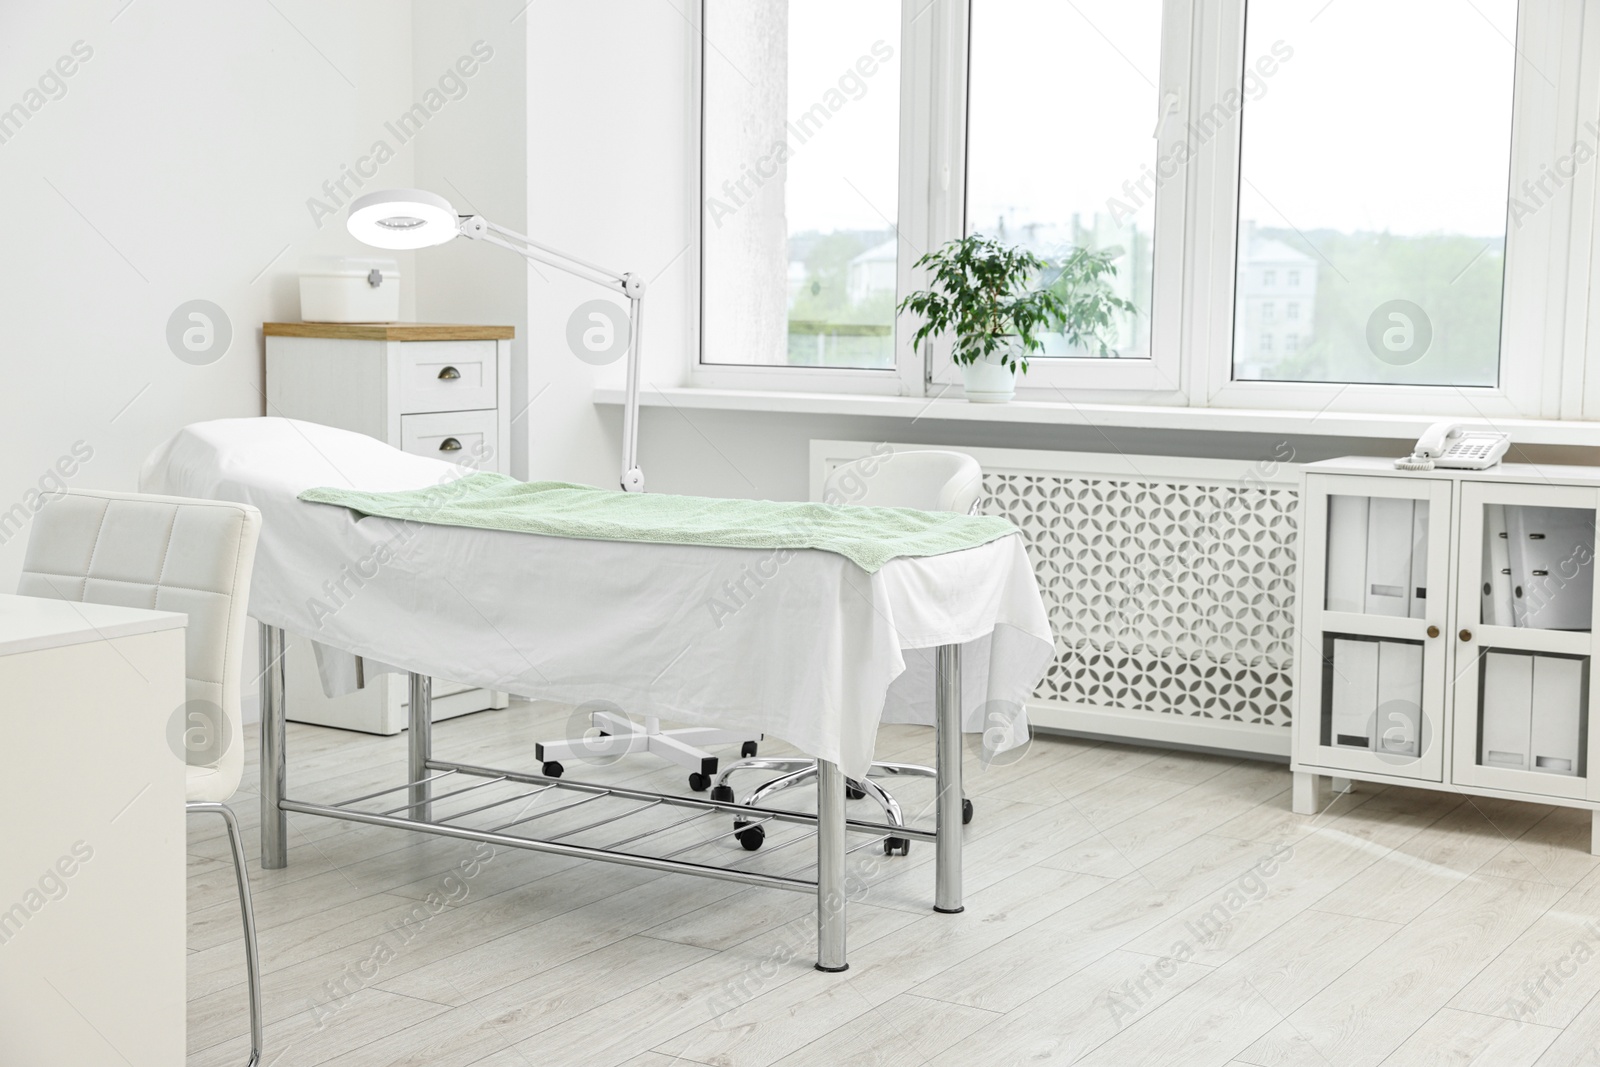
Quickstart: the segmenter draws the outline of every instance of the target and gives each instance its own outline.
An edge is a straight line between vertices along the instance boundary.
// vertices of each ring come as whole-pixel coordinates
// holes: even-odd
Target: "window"
[[[1158,187],[1164,182],[1150,125],[1158,107],[1157,81],[1161,67],[1162,4],[1157,0],[1081,0],[1068,4],[1035,0],[985,0],[973,7],[970,31],[965,202],[966,230],[1025,246],[1052,263],[1078,247],[1116,251],[1114,289],[1138,308],[1136,315],[1119,315],[1114,325],[1114,356],[1122,358],[1149,358],[1153,287],[1152,252]],[[1094,106],[1051,108],[1048,129],[1041,127],[1039,110],[1021,100],[1094,100]],[[1045,356],[1087,355],[1069,352],[1059,334],[1046,341]]]
[[[1515,53],[1500,27],[1516,28],[1516,0],[1481,0],[1454,18],[1432,4],[1396,4],[1383,0],[1250,0],[1245,40],[1247,70],[1264,88],[1242,111],[1236,272],[1244,303],[1253,272],[1261,268],[1267,288],[1276,269],[1304,279],[1315,310],[1306,344],[1269,364],[1250,360],[1252,321],[1241,315],[1234,326],[1235,377],[1261,380],[1491,387],[1499,382],[1502,284],[1505,258]],[[1360,56],[1361,77],[1350,76],[1354,56]]]
[[[1137,310],[1113,320],[1110,359],[1072,350],[1053,335],[1018,388],[1035,400],[1494,417],[1600,417],[1600,340],[1587,326],[1600,309],[1600,133],[1583,125],[1600,95],[1600,10],[1589,4],[1477,0],[1467,5],[1350,0],[816,0],[786,5],[698,0],[702,164],[697,385],[943,395],[958,383],[945,338],[916,353],[893,308],[925,280],[912,261],[966,232],[1024,245],[1050,261],[1083,247],[1114,251],[1117,289]]]
[[[706,0],[703,13],[707,39],[718,42],[702,58],[702,360],[707,363],[855,369],[893,369],[895,358],[894,326],[901,244],[896,238],[899,178],[899,80],[900,4],[883,0],[814,0],[788,5],[751,4],[743,0]]]

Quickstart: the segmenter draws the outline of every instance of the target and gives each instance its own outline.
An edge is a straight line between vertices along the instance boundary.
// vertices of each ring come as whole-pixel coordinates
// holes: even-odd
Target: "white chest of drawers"
[[[421,324],[265,323],[267,414],[315,422],[366,434],[410,453],[506,474],[509,468],[511,327]],[[366,678],[364,688],[332,699],[324,694],[309,642],[291,637],[287,667],[288,718],[298,721],[383,734],[399,733],[406,723],[406,683],[403,675],[381,674]],[[475,711],[506,706],[506,696],[435,679],[433,708],[436,721]]]

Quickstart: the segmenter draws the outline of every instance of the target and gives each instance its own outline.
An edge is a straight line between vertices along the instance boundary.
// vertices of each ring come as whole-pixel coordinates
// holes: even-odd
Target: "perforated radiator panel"
[[[1295,488],[1285,484],[1158,480],[1049,471],[1023,472],[986,470],[984,511],[1010,519],[1023,531],[1057,635],[1058,655],[1035,696],[1063,704],[1281,727],[1290,724],[1295,568],[1298,539]]]

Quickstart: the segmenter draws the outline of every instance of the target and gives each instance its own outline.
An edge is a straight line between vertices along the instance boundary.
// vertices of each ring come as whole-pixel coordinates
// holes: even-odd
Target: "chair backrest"
[[[871,506],[912,508],[929,511],[973,512],[982,495],[982,469],[970,455],[951,451],[918,450],[895,452],[886,456],[872,456],[836,467],[824,480],[824,502]]]
[[[262,519],[256,507],[236,503],[128,493],[70,490],[51,495],[33,519],[18,592],[26,595],[187,613],[186,649],[187,701],[179,730],[187,763],[215,767],[231,794],[242,776],[244,752],[240,706],[240,687],[250,578]],[[197,723],[195,714],[215,722]]]

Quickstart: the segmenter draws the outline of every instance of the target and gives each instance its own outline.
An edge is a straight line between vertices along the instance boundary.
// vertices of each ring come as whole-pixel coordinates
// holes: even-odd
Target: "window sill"
[[[1019,399],[1005,404],[973,404],[962,398],[925,398],[853,394],[674,387],[663,389],[650,387],[641,396],[641,406],[696,410],[838,415],[928,421],[988,422],[1032,426],[1075,426],[1303,436],[1351,437],[1411,441],[1441,419],[1437,416],[1271,410],[1090,403],[1077,404]],[[1600,423],[1533,419],[1495,419],[1492,428],[1509,434],[1519,444],[1600,447]],[[594,392],[595,404],[614,406],[623,403],[623,390],[603,387]],[[1486,420],[1460,419],[1468,425],[1489,425]]]

